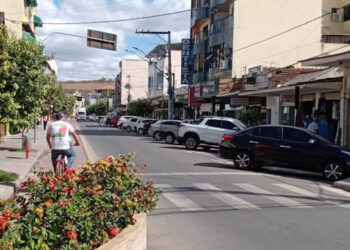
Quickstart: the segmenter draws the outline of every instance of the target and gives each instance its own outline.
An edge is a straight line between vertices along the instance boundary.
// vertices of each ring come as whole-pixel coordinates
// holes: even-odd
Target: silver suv
[[[167,144],[172,144],[176,140],[178,140],[179,131],[179,127],[181,123],[181,121],[175,120],[161,120],[151,125],[151,126],[148,134],[153,137],[156,141],[161,141],[163,138]]]

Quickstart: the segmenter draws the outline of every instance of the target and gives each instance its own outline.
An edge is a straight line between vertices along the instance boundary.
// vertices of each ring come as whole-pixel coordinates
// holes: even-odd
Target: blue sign
[[[181,84],[185,85],[186,84],[190,84],[190,71],[191,53],[191,40],[189,39],[182,39],[182,54],[181,73]]]

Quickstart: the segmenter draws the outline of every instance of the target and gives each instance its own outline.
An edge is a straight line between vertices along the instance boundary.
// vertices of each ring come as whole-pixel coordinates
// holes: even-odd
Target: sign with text
[[[181,84],[190,84],[190,73],[191,55],[191,40],[189,39],[182,39],[182,53],[181,72]]]
[[[230,106],[233,107],[248,106],[249,102],[249,98],[248,97],[232,96],[230,102]]]
[[[87,46],[90,47],[108,50],[116,51],[117,49],[117,36],[118,35],[109,33],[98,31],[92,30],[88,30],[87,39]]]
[[[199,98],[201,95],[201,85],[202,84],[198,83],[194,85],[194,96],[195,98]]]

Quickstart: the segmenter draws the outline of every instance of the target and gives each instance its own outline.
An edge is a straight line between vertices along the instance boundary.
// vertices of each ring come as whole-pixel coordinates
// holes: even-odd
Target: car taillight
[[[180,125],[179,123],[179,128],[184,127],[186,125],[182,123]]]
[[[150,125],[149,128],[152,128],[152,125]]]
[[[227,141],[235,139],[234,138],[234,136],[230,135],[223,135],[222,137],[222,141]]]

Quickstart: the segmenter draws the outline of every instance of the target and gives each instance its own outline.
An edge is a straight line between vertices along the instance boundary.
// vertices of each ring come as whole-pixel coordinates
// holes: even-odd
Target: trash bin
[[[28,140],[28,144],[29,150],[31,150],[33,145],[31,137],[29,134],[24,134],[22,137],[22,149],[25,149],[26,147],[25,141],[26,143],[26,137]]]

